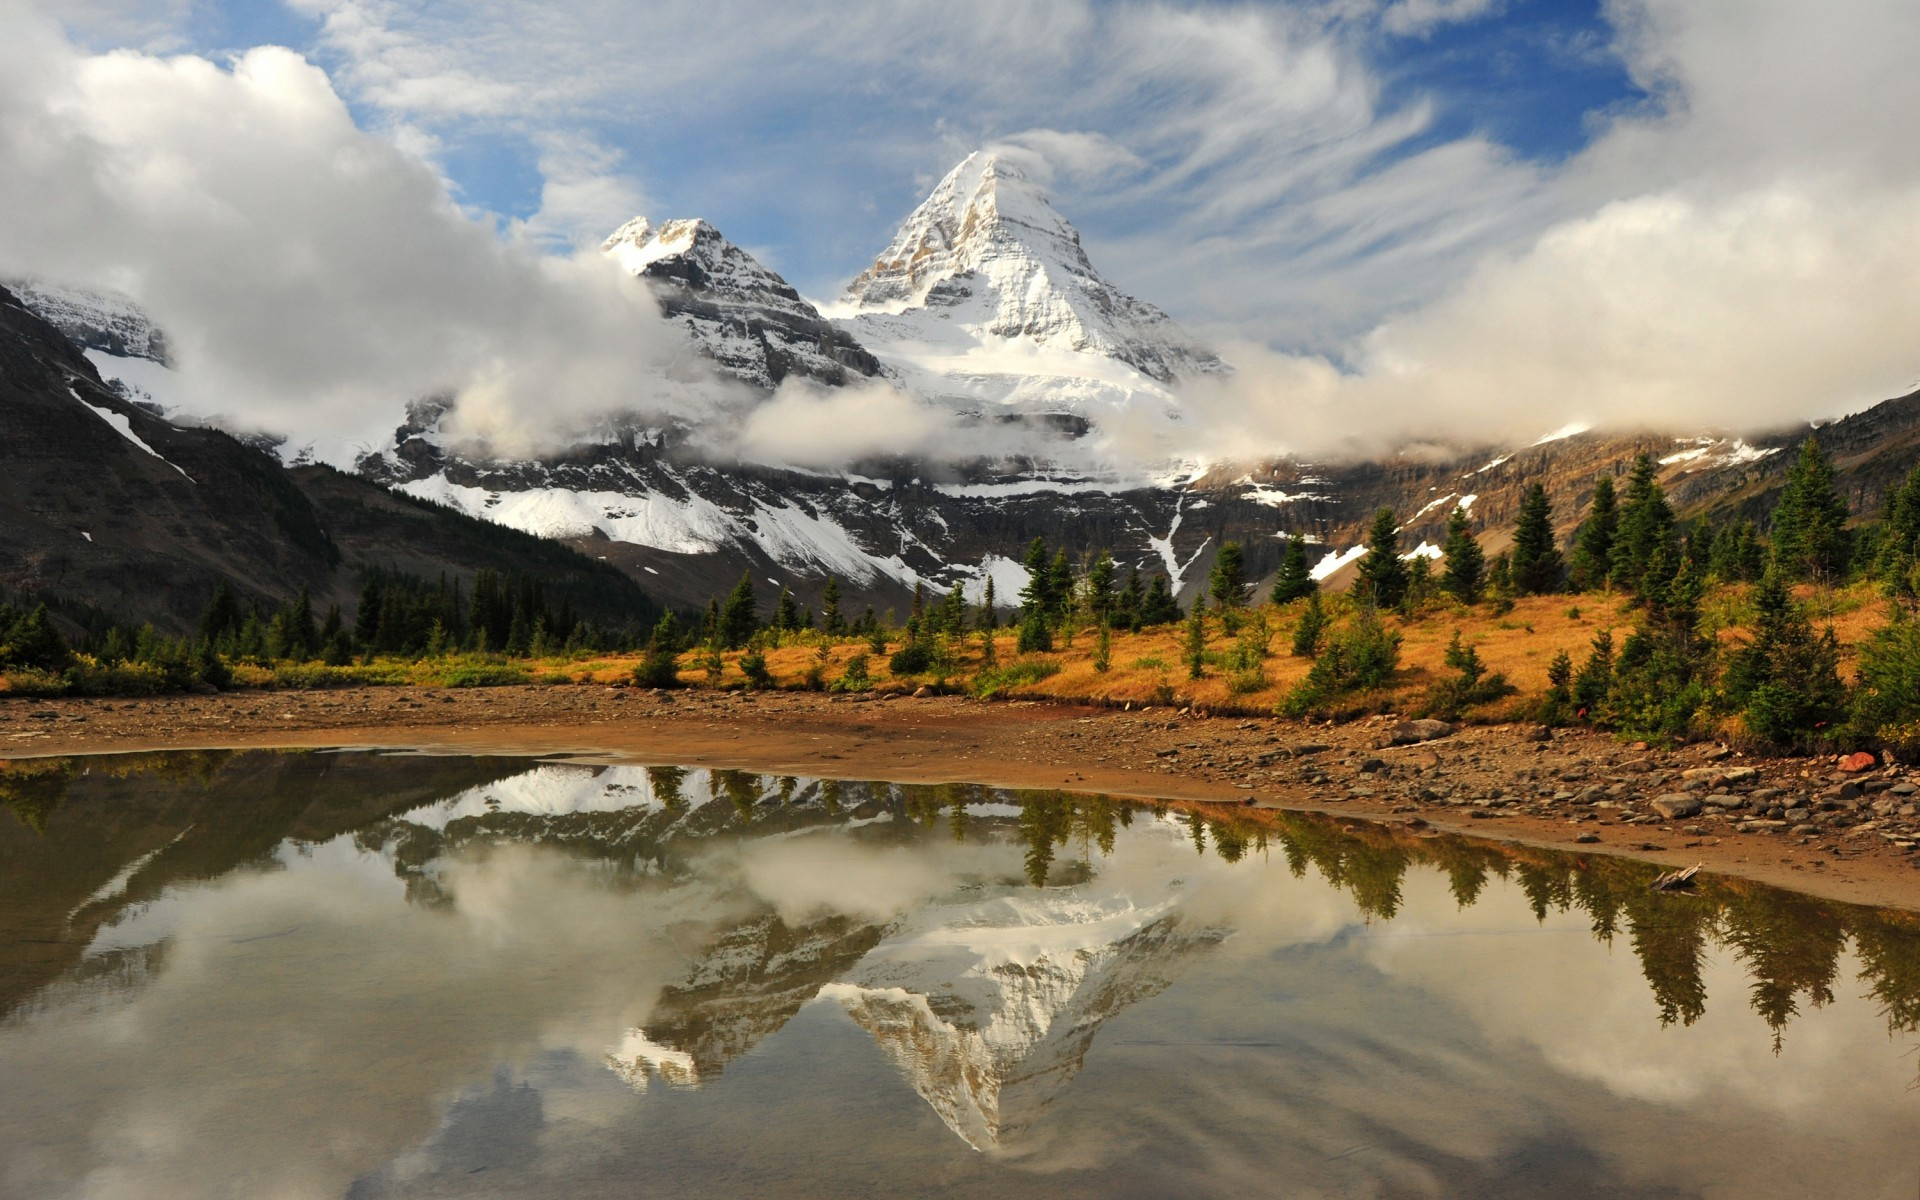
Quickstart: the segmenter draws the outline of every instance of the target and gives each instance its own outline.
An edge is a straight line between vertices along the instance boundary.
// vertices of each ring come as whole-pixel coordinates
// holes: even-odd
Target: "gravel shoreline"
[[[1706,868],[1853,902],[1920,910],[1920,770],[1876,761],[1748,756],[1709,744],[1669,750],[1626,745],[1590,731],[1483,725],[1444,730],[1379,717],[1344,725],[1311,725],[1271,718],[1211,717],[1166,708],[1133,710],[952,697],[834,696],[796,692],[731,693],[575,685],[475,689],[365,688],[124,699],[0,699],[0,758],[198,748],[362,746],[627,758],[848,778],[1081,790],[1180,803],[1331,812],[1469,835]]]

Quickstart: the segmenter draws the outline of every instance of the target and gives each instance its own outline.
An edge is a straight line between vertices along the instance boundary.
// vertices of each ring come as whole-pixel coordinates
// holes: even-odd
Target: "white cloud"
[[[197,57],[160,58],[129,51],[90,56],[74,49],[51,23],[23,11],[5,18],[9,34],[0,53],[0,272],[117,287],[143,301],[170,335],[193,408],[266,429],[371,439],[392,428],[406,401],[441,391],[470,395],[495,435],[522,449],[565,439],[572,425],[615,407],[683,408],[697,401],[701,383],[654,384],[676,346],[645,289],[594,254],[556,260],[501,240],[491,222],[462,215],[431,168],[357,126],[323,72],[284,48],[255,48],[224,68]],[[547,224],[557,229],[601,196],[556,194]]]
[[[731,451],[750,461],[801,466],[833,466],[876,455],[946,454],[951,451],[952,418],[885,384],[858,385],[829,390],[789,380],[771,399],[751,410],[740,429]]]
[[[1398,35],[1424,35],[1441,25],[1482,19],[1495,14],[1503,7],[1500,0],[1397,0],[1381,14],[1381,26],[1389,32]]]

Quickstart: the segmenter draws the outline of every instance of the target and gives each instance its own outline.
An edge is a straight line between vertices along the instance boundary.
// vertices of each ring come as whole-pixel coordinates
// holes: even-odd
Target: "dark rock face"
[[[651,283],[666,318],[684,329],[695,346],[727,372],[756,387],[773,388],[794,374],[831,387],[882,373],[880,363],[850,335],[834,327],[787,282],[702,220],[672,220],[655,229],[645,218],[635,218],[608,239],[602,250]]]
[[[318,467],[289,471],[268,456],[214,429],[175,427],[111,389],[67,338],[0,288],[0,589],[154,624],[164,632],[186,633],[222,580],[244,598],[275,606],[308,587],[317,605],[337,603],[350,612],[368,567],[462,578],[482,566],[541,575],[557,602],[563,594],[596,620],[624,625],[658,611],[629,578],[556,545],[392,493],[372,482]]]
[[[81,347],[125,358],[142,358],[168,367],[172,363],[164,334],[135,302],[123,295],[50,285],[42,281],[20,281],[7,283],[18,301]]]

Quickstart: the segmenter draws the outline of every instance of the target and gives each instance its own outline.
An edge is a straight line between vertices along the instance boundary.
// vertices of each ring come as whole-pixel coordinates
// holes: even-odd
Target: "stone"
[[[1591,833],[1582,833],[1575,837],[1574,842],[1582,844],[1591,844],[1600,842],[1600,838],[1597,834]]]
[[[1870,770],[1878,765],[1878,761],[1873,754],[1866,752],[1859,752],[1845,756],[1838,761],[1838,770],[1851,774]]]
[[[1413,745],[1450,736],[1455,732],[1455,727],[1447,722],[1433,719],[1417,719],[1399,723],[1388,730],[1387,744],[1391,746]]]
[[[1663,817],[1669,819],[1682,818],[1698,814],[1702,808],[1702,803],[1698,798],[1681,793],[1671,793],[1654,798],[1651,802],[1651,807]]]

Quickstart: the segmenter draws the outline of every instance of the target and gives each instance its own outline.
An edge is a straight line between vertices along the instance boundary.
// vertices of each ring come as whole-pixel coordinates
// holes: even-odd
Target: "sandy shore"
[[[384,688],[105,700],[0,698],[0,758],[198,748],[361,746],[539,754],[731,767],[774,773],[907,782],[973,782],[1015,788],[1056,788],[1195,804],[1318,811],[1571,850],[1707,868],[1850,902],[1920,909],[1919,773],[1894,766],[1842,773],[1833,759],[1746,758],[1706,745],[1671,751],[1637,749],[1585,731],[1559,731],[1547,740],[1514,726],[1468,727],[1423,744],[1383,748],[1389,720],[1320,727],[1269,719],[1194,717],[1163,708],[1131,711],[1024,702],[982,702],[953,697],[830,697],[809,693],[652,692],[629,688],[569,686],[451,690]],[[1667,820],[1650,803],[1660,797],[1688,796],[1701,811]]]

